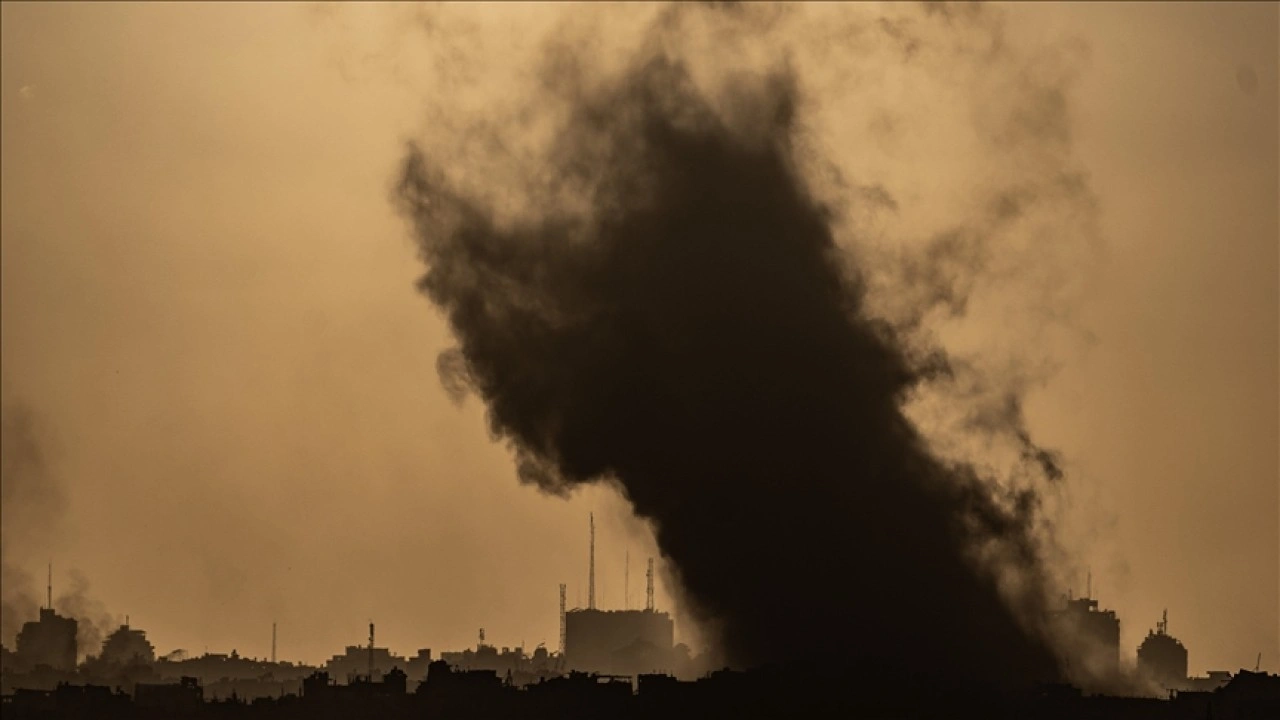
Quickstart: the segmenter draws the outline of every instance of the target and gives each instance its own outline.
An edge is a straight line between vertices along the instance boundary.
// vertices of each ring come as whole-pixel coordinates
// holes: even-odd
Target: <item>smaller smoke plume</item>
[[[106,606],[98,599],[92,596],[88,579],[80,571],[72,569],[69,574],[70,581],[66,590],[59,593],[54,600],[54,607],[60,614],[74,618],[78,621],[77,636],[78,660],[82,661],[88,656],[98,654],[107,635],[119,625],[119,619],[107,611]]]
[[[6,400],[0,414],[0,588],[0,642],[11,648],[23,624],[37,619],[39,609],[46,603],[43,582],[25,568],[42,565],[54,555],[68,505],[67,488],[50,457],[51,437],[41,419],[27,403]],[[115,626],[115,618],[107,612],[102,602],[91,595],[87,578],[74,568],[68,573],[69,581],[52,600],[55,611],[78,620],[77,642],[80,659],[97,652],[105,635]]]
[[[54,527],[67,505],[66,493],[59,477],[50,469],[46,451],[48,443],[38,419],[30,407],[20,402],[6,403],[0,411],[0,642],[11,645],[23,622],[34,619],[42,602],[35,580],[23,567],[34,557],[47,556],[55,531]]]

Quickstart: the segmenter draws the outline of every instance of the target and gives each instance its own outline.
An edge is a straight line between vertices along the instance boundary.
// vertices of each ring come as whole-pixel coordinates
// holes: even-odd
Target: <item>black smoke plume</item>
[[[64,519],[70,499],[63,475],[56,466],[51,448],[55,445],[42,417],[27,403],[15,399],[4,403],[0,415],[0,641],[11,649],[23,623],[37,620],[40,609],[46,602],[43,572],[37,579],[27,568],[40,566],[53,557],[67,528]],[[78,654],[81,659],[98,651],[105,636],[115,625],[115,619],[92,593],[87,578],[79,570],[72,569],[67,573],[57,573],[52,607],[60,614],[77,619]]]
[[[797,159],[809,150],[798,117],[804,96],[789,70],[737,76],[712,101],[677,56],[645,51],[612,83],[574,83],[573,68],[552,60],[568,109],[523,198],[475,190],[484,181],[454,182],[456,172],[414,145],[405,158],[396,194],[428,268],[420,288],[445,314],[459,345],[436,365],[452,395],[468,387],[485,400],[492,432],[514,446],[521,480],[561,495],[580,482],[614,481],[653,528],[660,547],[674,567],[686,602],[734,665],[777,663],[900,672],[984,685],[1021,685],[1057,676],[1056,657],[1030,618],[1044,615],[1040,545],[1034,527],[1039,501],[1033,485],[1003,486],[967,463],[939,459],[904,413],[903,405],[922,382],[957,372],[940,348],[922,353],[866,309],[867,282],[856,253],[834,242],[834,211],[813,193]],[[1052,480],[1062,475],[1056,459],[1021,431],[1021,411],[1015,396],[991,420],[1012,424],[1025,461]]]
[[[10,647],[23,622],[35,620],[45,597],[26,567],[43,564],[58,529],[58,521],[68,505],[65,490],[58,474],[51,468],[47,450],[48,440],[36,413],[25,403],[15,401],[5,402],[0,411],[0,641]]]

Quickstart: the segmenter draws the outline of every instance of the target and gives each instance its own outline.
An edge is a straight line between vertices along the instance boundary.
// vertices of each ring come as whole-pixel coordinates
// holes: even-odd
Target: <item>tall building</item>
[[[123,624],[104,640],[100,660],[108,664],[123,666],[138,665],[149,665],[155,663],[155,654],[153,645],[147,640],[145,631],[131,628],[128,624]]]
[[[45,665],[58,670],[72,670],[76,669],[77,644],[76,640],[78,625],[76,619],[60,616],[52,608],[40,608],[38,621],[25,623],[16,638],[16,654],[21,662],[30,667]]]
[[[605,611],[597,608],[595,598],[595,531],[594,518],[592,513],[589,517],[588,605],[586,609],[565,610],[563,584],[560,589],[560,612],[564,670],[616,675],[638,675],[643,673],[672,672],[677,659],[674,650],[674,624],[669,614],[656,611],[654,607],[654,583],[653,560],[649,560],[646,576],[646,608],[642,610],[623,610]]]
[[[1149,632],[1137,651],[1137,659],[1139,672],[1166,688],[1178,689],[1187,685],[1188,652],[1181,642],[1167,633],[1167,610],[1154,630]]]
[[[1090,597],[1068,599],[1066,608],[1058,617],[1066,622],[1066,631],[1079,640],[1075,645],[1078,649],[1073,661],[1080,664],[1092,675],[1098,677],[1115,677],[1119,670],[1120,624],[1114,610],[1100,610],[1098,601]]]
[[[578,609],[565,612],[565,663],[567,669],[606,674],[632,675],[671,670],[674,633],[674,624],[669,614],[652,610],[605,611],[594,609]]]

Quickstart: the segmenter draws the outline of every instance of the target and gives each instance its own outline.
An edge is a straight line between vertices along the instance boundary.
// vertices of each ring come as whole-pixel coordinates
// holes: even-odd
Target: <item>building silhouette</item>
[[[1167,610],[1154,631],[1150,631],[1137,650],[1137,661],[1139,672],[1168,689],[1178,689],[1187,685],[1188,652],[1183,644],[1167,632]]]
[[[149,665],[155,662],[155,651],[153,646],[147,638],[145,631],[130,627],[126,622],[110,634],[104,641],[99,659],[105,663],[113,665],[124,666],[144,664]]]
[[[492,671],[504,682],[517,686],[522,686],[560,675],[561,658],[548,652],[544,646],[539,645],[530,656],[522,647],[498,647],[481,642],[474,649],[470,648],[455,652],[442,652],[440,658],[456,671]]]
[[[599,673],[609,675],[635,675],[670,670],[673,663],[674,624],[668,613],[651,610],[631,610],[609,611],[594,609],[578,609],[565,612],[565,664],[567,670]]]
[[[76,668],[78,623],[75,619],[59,615],[51,608],[40,608],[38,621],[24,623],[16,639],[16,655],[19,663],[32,668],[43,665],[57,670],[72,671]]]
[[[1100,610],[1098,600],[1088,596],[1080,598],[1068,598],[1065,609],[1059,615],[1059,619],[1065,622],[1067,631],[1081,642],[1076,643],[1077,655],[1073,660],[1087,668],[1094,676],[1115,677],[1119,672],[1120,640],[1120,622],[1114,610]]]
[[[300,693],[302,679],[318,668],[303,664],[288,662],[278,662],[241,656],[234,649],[231,654],[207,653],[199,656],[175,658],[172,654],[157,660],[154,665],[155,675],[161,680],[171,682],[184,677],[194,678],[201,683],[206,699],[218,699],[236,697],[248,700]]]
[[[560,585],[561,640],[565,671],[634,676],[644,673],[671,672],[681,663],[674,645],[674,624],[669,614],[656,611],[654,603],[654,577],[653,560],[649,560],[646,575],[646,601],[644,610],[600,610],[595,602],[595,533],[594,516],[589,514],[589,571],[587,608],[565,610],[565,586]]]
[[[138,708],[167,713],[189,713],[197,711],[204,702],[203,690],[198,680],[192,677],[182,677],[178,683],[136,683],[133,695],[134,703]]]

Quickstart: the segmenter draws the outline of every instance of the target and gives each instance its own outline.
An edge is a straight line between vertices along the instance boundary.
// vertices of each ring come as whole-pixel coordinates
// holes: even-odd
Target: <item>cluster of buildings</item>
[[[38,620],[25,623],[16,638],[16,649],[12,651],[0,644],[0,666],[7,672],[33,672],[42,670],[57,673],[75,672],[81,666],[77,663],[79,623],[76,619],[62,616],[50,607],[40,608]],[[156,660],[155,652],[144,631],[130,627],[127,621],[107,636],[98,654],[89,657],[83,665],[90,667],[103,665],[116,667],[151,666]]]
[[[301,693],[306,682],[328,686],[367,685],[402,675],[407,692],[415,691],[435,658],[425,647],[407,658],[375,644],[375,627],[371,622],[367,645],[351,645],[319,666],[276,662],[274,635],[271,661],[242,657],[235,652],[187,657],[175,653],[159,658],[144,631],[130,627],[128,620],[108,635],[98,653],[77,664],[77,620],[59,615],[52,607],[52,587],[49,606],[41,608],[38,619],[23,624],[13,651],[0,645],[0,694],[10,695],[17,689],[48,691],[67,684],[100,685],[146,695],[171,691],[155,689],[163,684],[197,683],[204,697],[254,699]],[[643,673],[663,673],[680,677],[694,677],[701,669],[685,645],[675,645],[673,617],[654,608],[653,563],[649,561],[646,607],[642,610],[606,610],[595,607],[594,523],[592,518],[589,597],[587,608],[565,608],[565,585],[560,586],[560,648],[554,652],[540,645],[529,654],[523,647],[499,647],[486,643],[482,628],[475,648],[441,653],[437,660],[461,673],[490,673],[505,686],[524,687],[576,672],[633,678]]]
[[[592,521],[588,607],[567,609],[565,585],[560,586],[560,648],[554,652],[541,645],[528,654],[523,647],[500,647],[486,643],[483,628],[475,647],[434,656],[429,648],[404,657],[376,644],[371,622],[367,645],[351,645],[318,666],[276,661],[274,627],[271,660],[242,657],[236,652],[186,657],[177,652],[158,658],[144,631],[124,623],[107,636],[98,652],[77,664],[77,621],[44,606],[36,620],[23,624],[13,651],[0,645],[0,691],[8,717],[11,712],[73,716],[83,708],[87,717],[130,716],[131,711],[180,713],[211,704],[259,706],[265,703],[282,717],[318,717],[319,708],[370,716],[416,708],[431,716],[466,717],[478,708],[489,708],[491,717],[510,711],[528,717],[559,717],[592,707],[606,714],[677,716],[702,708],[709,713],[740,703],[747,714],[768,703],[784,702],[783,715],[808,694],[822,701],[838,698],[889,717],[919,692],[882,689],[878,694],[848,698],[829,689],[838,678],[712,671],[703,657],[692,657],[687,646],[676,644],[673,617],[654,608],[653,563],[649,560],[645,608],[608,610],[595,607],[594,526]],[[1171,701],[1105,696],[1107,688],[1088,689],[1086,696],[1069,686],[1027,699],[1036,708],[1075,708],[1094,717],[1206,718],[1232,717],[1235,707],[1276,709],[1280,718],[1280,675],[1216,672],[1200,678],[1188,677],[1188,650],[1168,632],[1167,612],[1136,649],[1136,672],[1120,659],[1120,622],[1114,611],[1102,609],[1090,590],[1082,598],[1068,597],[1056,619],[1074,643],[1072,662],[1088,672],[1070,675],[1115,679],[1127,677],[1166,692]]]
[[[641,674],[634,679],[573,672],[520,687],[507,684],[492,670],[457,670],[441,659],[429,664],[425,679],[411,691],[405,672],[395,668],[379,679],[359,676],[342,685],[320,670],[304,678],[300,692],[271,697],[208,699],[194,677],[163,685],[138,684],[132,696],[106,687],[63,684],[49,691],[21,690],[3,699],[3,716],[9,720],[56,717],[105,719],[208,717],[286,719],[406,718],[463,720],[517,717],[528,719],[590,717],[652,718],[759,717],[854,717],[903,718],[969,716],[1008,720],[1088,718],[1095,720],[1251,720],[1280,717],[1280,676],[1242,671],[1216,691],[1181,693],[1170,699],[1088,696],[1068,688],[1052,688],[1014,697],[997,697],[900,685],[867,686],[806,674],[763,670],[714,672],[688,682],[665,675]]]
[[[29,667],[45,666],[59,670],[70,670],[76,668],[78,622],[72,618],[60,616],[50,607],[41,607],[37,621],[25,623],[16,638],[16,653],[11,653],[0,646],[0,659],[6,668],[14,665]]]
[[[1098,600],[1090,597],[1091,591],[1081,598],[1068,597],[1064,610],[1057,616],[1069,634],[1080,641],[1075,645],[1072,661],[1082,665],[1086,676],[1111,680],[1123,678],[1129,671],[1121,665],[1120,634],[1120,621],[1114,611],[1101,609]],[[1202,677],[1189,677],[1188,672],[1188,651],[1180,641],[1168,633],[1168,615],[1167,610],[1137,648],[1134,680],[1160,689],[1165,692],[1198,692],[1211,691],[1224,685],[1232,678],[1229,671],[1211,671]]]

